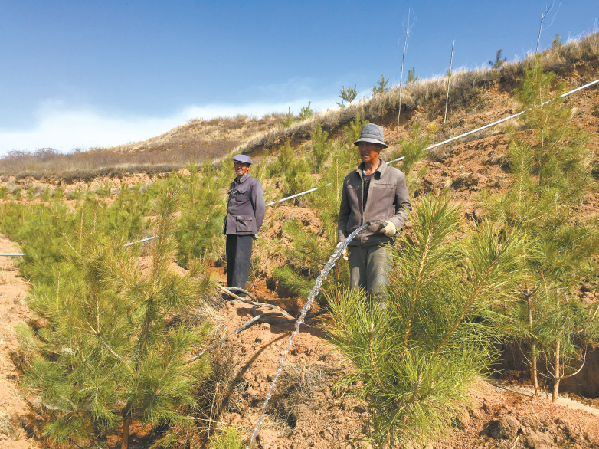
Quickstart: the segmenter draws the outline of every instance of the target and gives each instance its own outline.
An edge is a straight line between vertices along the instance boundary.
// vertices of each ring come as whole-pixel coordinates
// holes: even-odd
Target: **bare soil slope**
[[[367,405],[334,389],[335,381],[351,368],[328,343],[323,325],[314,321],[297,336],[258,440],[260,448],[344,448],[367,447],[362,420],[367,415]],[[429,448],[599,448],[599,418],[596,408],[586,409],[571,402],[552,404],[547,398],[534,398],[482,381],[472,393],[472,406],[456,423],[445,440],[431,443]],[[257,423],[270,383],[275,376],[281,353],[287,345],[292,326],[261,323],[237,335],[218,353],[216,369],[220,377],[212,382],[206,409],[218,406],[220,411],[209,418],[209,433],[225,425],[236,426],[244,436],[249,436]],[[511,181],[506,161],[507,143],[504,124],[465,139],[433,150],[427,160],[419,163],[427,167],[419,188],[411,194],[416,198],[425,193],[449,189],[455,201],[461,204],[465,220],[476,220],[484,214],[476,202],[477,194],[485,189],[492,193],[503,191]],[[42,446],[33,397],[27,401],[19,385],[20,376],[15,325],[32,320],[24,301],[29,285],[19,275],[13,259],[0,257],[0,448]],[[381,115],[372,121],[384,125],[386,138],[390,144],[387,154],[400,149],[396,143],[397,136],[408,137],[415,120],[438,142],[517,112],[517,106],[510,93],[518,84],[518,78],[505,77],[489,78],[482,90],[465,92],[462,101],[451,103],[448,121],[443,125],[444,102],[433,95],[425,106],[417,103],[402,113],[401,126],[396,128],[397,110],[381,108]],[[590,146],[595,154],[595,165],[599,159],[599,89],[595,87],[568,97],[567,102],[573,109],[573,121],[591,136]],[[193,122],[145,143],[122,147],[122,152],[175,151],[198,145],[207,130],[200,130],[202,122]],[[221,157],[232,147],[241,145],[258,157],[260,148],[251,143],[252,139],[274,145],[281,135],[263,136],[273,129],[257,124],[253,129],[221,130],[208,139],[219,142],[209,157]],[[582,62],[560,69],[559,74],[570,89],[599,77],[596,61]],[[266,277],[260,277],[250,288],[260,300],[277,304],[297,316],[303,298],[282,298],[266,287]],[[221,311],[223,322],[229,333],[252,317],[251,307],[243,304],[228,304]],[[131,174],[103,180],[112,182],[115,189],[120,183],[151,182],[145,175]],[[156,434],[141,428],[131,447],[149,447]],[[192,447],[202,447],[207,433],[182,434],[180,440]],[[595,214],[599,209],[599,194],[588,197],[580,213]],[[16,251],[12,243],[0,236],[0,253]],[[293,137],[299,141],[310,135],[299,127]],[[17,181],[26,186],[39,182],[28,177]],[[113,435],[107,442],[112,447],[119,447]],[[216,270],[215,276],[224,283],[223,272]],[[196,133],[196,141],[184,139]],[[597,405],[597,399],[586,402]],[[529,131],[521,129],[522,136]],[[198,415],[198,421],[207,419]]]
[[[335,380],[350,367],[328,343],[321,323],[312,321],[310,326],[303,326],[289,355],[257,441],[261,448],[357,448],[370,447],[364,441],[362,420],[367,412],[367,405],[354,398],[344,396],[332,387]],[[481,382],[472,393],[472,405],[450,430],[447,439],[429,444],[428,448],[595,448],[599,447],[599,410],[571,402],[552,404],[547,398],[534,398]],[[215,397],[219,388],[224,389],[226,406],[212,424],[212,432],[225,425],[236,426],[243,435],[250,436],[260,416],[262,405],[278,367],[281,354],[287,346],[293,327],[289,325],[264,323],[255,326],[234,337],[220,352],[222,380],[214,391]],[[43,446],[32,398],[27,401],[19,387],[19,370],[12,360],[17,353],[16,324],[31,321],[31,315],[23,301],[28,289],[27,282],[18,277],[17,270],[11,258],[1,258],[0,263],[0,279],[2,286],[0,297],[0,361],[2,365],[0,376],[0,448],[34,448]],[[230,303],[221,311],[228,330],[232,331],[252,317],[251,305]],[[260,299],[295,310],[302,305],[296,299],[279,299],[260,280],[252,288]],[[131,448],[148,448],[156,435],[144,428],[137,428],[139,433],[132,438]],[[202,434],[189,434],[185,436],[190,447],[202,447],[204,439]],[[0,252],[14,252],[17,248],[4,237],[0,237]],[[110,447],[119,447],[118,439],[112,435],[107,442]],[[216,276],[222,279],[223,273],[219,271]]]
[[[31,318],[30,312],[24,301],[30,285],[20,276],[12,258],[0,256],[0,449],[19,448],[23,449],[37,447],[34,440],[30,439],[26,429],[30,429],[31,419],[34,413],[29,407],[19,386],[20,375],[19,362],[16,358],[18,343],[16,336],[16,327],[20,324],[26,324]],[[18,248],[4,236],[0,235],[0,253],[13,253],[18,252]]]

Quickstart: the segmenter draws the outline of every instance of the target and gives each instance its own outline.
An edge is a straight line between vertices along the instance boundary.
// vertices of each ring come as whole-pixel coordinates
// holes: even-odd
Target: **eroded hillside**
[[[96,150],[96,155],[114,153],[115,165],[70,168],[55,172],[31,159],[28,169],[11,171],[4,165],[2,205],[13,201],[23,206],[48,202],[54,191],[64,194],[64,201],[74,210],[81,205],[86,194],[99,197],[99,204],[113,205],[124,186],[136,186],[137,199],[178,165],[149,164],[145,168],[135,163],[135,154],[178,155],[179,168],[191,148],[201,151],[193,157],[217,163],[235,147],[253,156],[258,166],[270,164],[288,137],[297,156],[311,152],[310,134],[318,122],[337,142],[346,138],[341,130],[357,115],[383,126],[389,146],[383,157],[402,153],[398,138],[409,139],[417,123],[433,144],[511,115],[519,110],[512,90],[520,85],[523,64],[492,71],[456,74],[450,92],[447,121],[443,120],[445,108],[445,79],[420,83],[403,93],[401,115],[397,126],[398,92],[391,91],[376,98],[283,127],[279,116],[258,119],[243,117],[191,122],[154,139],[113,149]],[[326,315],[322,321],[312,320],[300,333],[286,361],[286,367],[257,441],[260,448],[327,447],[372,447],[366,442],[368,405],[334,385],[352,367],[328,341]],[[567,447],[590,448],[599,446],[599,425],[595,408],[550,403],[545,397],[533,398],[510,390],[530,384],[517,366],[510,366],[496,387],[483,381],[471,393],[472,402],[455,422],[446,438],[429,444],[429,448],[482,448]],[[176,447],[206,447],[208,437],[228,426],[247,438],[255,427],[292,327],[288,324],[263,322],[233,336],[213,357],[213,373],[198,388],[199,406],[187,412],[196,424],[171,428]],[[486,212],[479,205],[480,193],[502,193],[513,183],[507,153],[510,130],[525,140],[534,133],[515,120],[433,149],[412,171],[419,174],[411,193],[417,205],[425,193],[447,193],[460,208],[464,224],[473,227]],[[5,413],[0,416],[0,447],[34,447],[49,444],[42,430],[57,410],[41,405],[36,395],[21,389],[21,377],[16,322],[25,323],[37,330],[45,324],[31,316],[22,295],[31,286],[16,277],[16,264],[4,259],[0,280],[6,287],[0,297],[3,366],[8,374],[0,379],[10,393],[2,396]],[[264,231],[254,250],[260,259],[249,288],[261,302],[274,303],[296,317],[305,298],[285,287],[274,274],[275,268],[291,264],[293,256],[270,246],[275,240],[283,247],[293,244],[282,226],[293,221],[303,224],[306,232],[320,237],[324,225],[306,199],[273,207],[268,211]],[[582,46],[544,55],[569,90],[599,78],[599,59]],[[597,85],[569,96],[566,101],[572,109],[572,122],[589,134],[595,168],[599,157],[599,89]],[[216,323],[214,341],[238,328],[255,314],[251,306],[241,303],[223,302],[215,292],[211,312]],[[148,447],[168,434],[165,426],[144,426],[137,422],[133,423],[131,447]],[[598,355],[596,350],[588,355],[588,367],[572,385],[562,385],[572,398],[579,399],[580,383],[593,384]],[[586,197],[576,213],[594,218],[599,208],[597,191]],[[93,443],[109,447],[119,447],[119,429],[98,433]],[[223,262],[216,257],[209,268],[214,281],[224,285]],[[279,195],[282,181],[273,176],[263,183],[271,196]],[[19,250],[14,243],[2,238],[0,243],[6,252]],[[598,300],[591,288],[580,292],[591,302]],[[596,393],[589,393],[586,404],[597,406]],[[596,36],[586,46],[598,46]],[[189,177],[190,172],[183,170],[180,177]],[[264,149],[272,152],[265,158]]]

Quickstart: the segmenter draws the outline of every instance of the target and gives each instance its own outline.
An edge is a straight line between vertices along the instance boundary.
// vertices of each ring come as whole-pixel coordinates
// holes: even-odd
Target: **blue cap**
[[[237,155],[233,157],[233,160],[241,163],[248,164],[252,165],[252,161],[250,157],[246,155],[240,154],[242,155]]]

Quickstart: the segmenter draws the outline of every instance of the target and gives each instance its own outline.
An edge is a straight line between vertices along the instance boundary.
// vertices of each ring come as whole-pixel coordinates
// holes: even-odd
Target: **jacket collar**
[[[377,169],[372,173],[374,174],[379,173],[379,175],[374,177],[380,180],[380,178],[384,173],[387,167],[387,164],[381,159],[379,159],[379,165]],[[362,161],[356,170],[356,171],[359,176],[362,177],[363,172],[364,168],[364,164]]]
[[[247,173],[240,178],[236,177],[234,181],[238,184],[241,184],[247,180],[247,179],[251,176]]]

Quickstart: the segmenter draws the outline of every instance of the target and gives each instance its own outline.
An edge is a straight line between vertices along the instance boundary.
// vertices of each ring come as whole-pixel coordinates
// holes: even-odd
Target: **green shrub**
[[[47,202],[50,201],[51,193],[49,187],[45,187],[47,188],[43,189],[40,195],[40,197],[43,202]]]
[[[35,198],[36,194],[36,191],[34,187],[32,186],[30,186],[27,190],[27,198],[30,202],[31,201]]]
[[[420,80],[420,78],[415,76],[415,68],[413,67],[412,69],[408,69],[408,75],[407,84],[413,84]]]
[[[303,153],[299,154],[295,153],[290,143],[290,138],[287,138],[286,142],[280,149],[276,160],[269,164],[267,171],[271,177],[278,177],[280,180],[280,190],[283,197],[293,195],[309,189],[312,183],[312,179],[310,176],[310,168],[303,155]]]
[[[341,107],[345,107],[344,101],[351,104],[355,99],[357,97],[358,91],[355,84],[354,88],[349,87],[346,91],[345,86],[343,86],[339,96],[342,100],[342,102],[340,103],[336,103]]]
[[[235,428],[230,427],[226,427],[226,428],[218,432],[210,438],[210,449],[241,449],[244,447],[243,442],[238,432]]]
[[[381,79],[378,81],[378,85],[374,86],[372,89],[373,96],[374,95],[380,94],[385,93],[388,87],[389,81],[385,79],[384,75],[381,75]]]
[[[194,259],[206,259],[217,260],[224,255],[223,223],[223,219],[226,214],[226,190],[231,179],[227,180],[224,174],[217,172],[209,161],[205,161],[199,171],[194,165],[189,166],[190,176],[180,176],[177,190],[182,192],[182,202],[181,215],[175,232],[175,236],[178,242],[178,260],[181,265],[186,266]]]
[[[59,186],[55,188],[52,195],[54,199],[55,200],[60,200],[64,199],[65,195],[64,189],[61,187]]]
[[[70,199],[75,200],[79,199],[83,199],[85,195],[83,191],[79,186],[78,188],[71,192],[70,191],[69,198]]]
[[[320,173],[333,151],[333,142],[328,140],[329,134],[325,131],[322,130],[321,124],[317,124],[316,131],[311,132],[312,146],[312,151],[313,173]]]
[[[290,127],[293,122],[293,114],[291,111],[290,106],[289,109],[288,113],[285,114],[285,117],[282,122],[282,126],[285,128]]]
[[[314,112],[310,107],[311,102],[310,101],[307,107],[302,107],[300,112],[299,115],[300,120],[304,120],[309,118],[313,116],[314,114]]]
[[[597,186],[591,174],[591,163],[593,155],[588,146],[589,136],[571,124],[571,110],[564,105],[560,94],[564,84],[558,84],[556,93],[552,91],[555,73],[544,73],[539,54],[532,68],[525,68],[525,77],[520,88],[515,92],[524,112],[521,117],[526,129],[535,130],[531,138],[522,139],[515,135],[510,137],[509,157],[513,181],[507,192],[492,199],[489,206],[493,217],[509,231],[516,230],[528,234],[532,249],[521,269],[529,274],[522,286],[521,300],[508,311],[514,325],[512,332],[517,340],[527,342],[530,348],[531,376],[536,390],[538,386],[537,359],[545,360],[553,386],[553,400],[557,399],[560,381],[578,372],[585,359],[584,355],[590,346],[599,342],[599,324],[596,319],[597,308],[579,297],[580,285],[596,277],[599,249],[599,236],[595,220],[579,215],[578,209],[589,193],[596,191]]]
[[[423,176],[426,171],[426,166],[416,174],[412,172],[415,164],[427,156],[427,148],[432,138],[426,135],[422,135],[420,122],[414,122],[412,133],[409,139],[400,138],[398,142],[400,146],[400,152],[392,154],[391,159],[398,158],[401,154],[404,158],[399,164],[399,169],[406,175],[406,182],[408,189],[412,194],[416,191]]]
[[[552,41],[552,48],[555,50],[559,52],[561,50],[562,46],[563,45],[559,34],[556,34],[554,39]]]
[[[293,242],[292,246],[285,244],[279,244],[277,252],[286,256],[288,262],[284,265],[273,270],[273,277],[279,281],[286,289],[298,296],[306,297],[313,286],[315,280],[331,253],[334,247],[319,235],[314,233],[303,223],[295,219],[285,221],[282,230],[285,239]]]
[[[101,185],[96,189],[96,195],[100,197],[110,197],[111,195],[112,184],[111,181],[107,180]]]
[[[501,68],[506,61],[507,59],[505,58],[501,59],[502,57],[502,49],[498,49],[496,53],[496,58],[494,62],[493,61],[489,61],[488,63],[493,69],[497,69]]]

